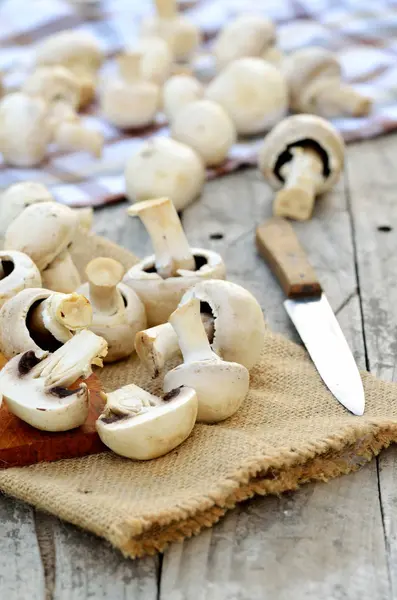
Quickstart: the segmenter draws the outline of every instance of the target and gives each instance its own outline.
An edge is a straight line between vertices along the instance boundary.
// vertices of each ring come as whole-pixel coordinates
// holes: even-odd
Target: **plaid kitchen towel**
[[[374,110],[370,116],[358,119],[348,118],[333,120],[347,141],[376,136],[397,128],[397,0],[306,0],[197,0],[197,2],[182,2],[181,7],[204,33],[204,49],[210,49],[213,38],[227,20],[242,12],[261,12],[273,19],[277,26],[280,48],[287,53],[304,46],[319,45],[332,49],[340,59],[346,79],[374,100]],[[111,68],[112,58],[126,43],[131,44],[138,34],[140,20],[152,11],[151,3],[132,0],[98,0],[95,4],[95,17],[83,17],[77,0],[33,0],[27,5],[26,0],[0,0],[0,70],[5,72],[6,85],[16,87],[32,64],[32,46],[47,35],[60,30],[71,28],[91,31],[100,41],[109,59],[104,66],[105,70]],[[100,205],[120,198],[124,195],[123,167],[128,156],[147,138],[154,135],[168,135],[167,123],[161,114],[154,126],[132,134],[118,131],[101,119],[96,107],[92,106],[86,117],[88,124],[103,131],[106,142],[102,158],[98,161],[84,153],[66,153],[52,152],[40,169],[20,169],[10,168],[0,161],[0,190],[13,183],[27,179],[40,181],[49,186],[59,201],[73,206]],[[218,169],[208,171],[208,179],[233,171],[243,165],[255,164],[257,147],[261,140],[242,140],[232,148],[227,162]],[[211,71],[210,57],[197,61],[198,70]]]

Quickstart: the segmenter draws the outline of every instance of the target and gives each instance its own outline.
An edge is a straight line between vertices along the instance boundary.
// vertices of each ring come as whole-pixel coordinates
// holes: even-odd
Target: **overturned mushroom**
[[[49,121],[53,134],[53,140],[56,144],[59,150],[68,152],[71,151],[84,151],[88,152],[97,158],[101,157],[104,140],[102,133],[98,130],[85,126],[84,122],[70,105],[64,102],[59,102],[52,105],[49,115]]]
[[[40,202],[29,206],[10,224],[5,235],[5,248],[12,250],[17,250],[25,253],[30,256],[41,272],[43,285],[51,290],[68,293],[74,291],[80,284],[80,276],[68,250],[76,232],[79,223],[77,215],[69,207],[52,202]]]
[[[124,267],[113,259],[99,257],[91,261],[86,268],[88,282],[79,288],[78,292],[82,294],[88,298],[93,308],[93,320],[90,329],[108,342],[108,352],[105,362],[113,362],[129,356],[134,350],[134,336],[146,322],[145,308],[138,296],[132,289],[121,282],[124,272]]]
[[[169,316],[175,309],[186,290],[202,279],[225,279],[225,268],[222,258],[214,252],[202,249],[190,248],[175,208],[170,199],[162,198],[136,204],[127,210],[130,215],[138,215],[142,220],[151,238],[155,254],[146,258],[129,269],[124,277],[123,281],[135,291],[144,303],[149,326],[153,326],[166,322]]]
[[[219,103],[229,115],[235,124],[238,134],[246,135],[259,133],[269,129],[286,114],[288,103],[288,94],[285,79],[281,71],[268,62],[260,58],[240,58],[227,65],[208,86],[205,94],[207,98]]]
[[[68,69],[60,65],[48,66],[39,67],[28,76],[21,88],[24,93],[33,96],[41,96],[48,103],[64,102],[74,108],[78,108],[79,98],[79,85],[75,75]]]
[[[320,47],[311,47],[298,50],[285,59],[283,66],[283,71],[286,77],[289,89],[291,107],[295,112],[312,113],[326,118],[330,118],[344,115],[357,117],[367,115],[370,111],[372,102],[369,98],[362,95],[351,86],[342,81],[342,70],[337,58],[331,51]]]
[[[177,210],[181,210],[194,201],[201,192],[205,179],[205,168],[198,154],[189,146],[165,137],[159,137],[143,142],[138,150],[127,161],[125,172],[126,191],[128,198],[132,201],[140,201],[165,195],[171,198]]]
[[[106,341],[89,331],[82,331],[53,354],[44,353],[40,357],[32,349],[11,359],[0,372],[0,395],[5,401],[10,412],[35,428],[46,431],[65,431],[82,425],[87,419],[89,407],[89,390],[84,382],[71,390],[70,388],[80,378],[87,378],[92,372],[92,365],[102,366],[102,357],[106,355]]]
[[[181,299],[179,307],[194,298],[198,299],[201,303],[201,318],[213,351],[224,360],[241,364],[249,370],[258,362],[264,344],[265,322],[261,307],[252,294],[242,287],[234,283],[220,280],[209,280],[198,283],[187,291]],[[154,378],[162,372],[166,361],[179,354],[178,336],[169,322],[138,333],[135,339],[135,346],[139,357]]]
[[[182,443],[190,435],[196,420],[198,406],[196,392],[191,388],[183,387],[173,390],[162,398],[152,395],[135,385],[131,384],[107,395],[107,403],[104,411],[96,423],[98,433],[103,443],[116,453],[125,457],[138,460],[147,460],[159,457],[171,451]]]
[[[19,292],[27,288],[41,288],[41,278],[39,270],[29,256],[21,252],[15,251],[0,251],[0,309],[6,301],[13,297]]]
[[[319,117],[312,115],[296,115],[283,120],[267,135],[259,152],[259,169],[273,188],[277,190],[282,188],[276,195],[273,207],[273,214],[298,220],[306,220],[310,218],[313,210],[315,196],[331,189],[338,179],[343,168],[344,154],[344,144],[340,135],[330,123]]]
[[[171,77],[167,80],[163,87],[162,94],[162,98],[163,110],[169,121],[173,121],[180,110],[190,103],[200,99],[204,96],[204,86],[193,76],[185,74],[179,74]]]
[[[42,358],[47,351],[54,351],[74,336],[77,332],[90,326],[92,321],[92,311],[89,301],[83,296],[75,293],[71,294],[54,293],[46,289],[30,288],[21,291],[4,303],[0,311],[0,351],[7,359],[32,349],[38,358]]]
[[[212,423],[224,420],[234,414],[239,408],[247,395],[249,386],[249,372],[243,365],[233,362],[224,361],[212,351],[200,317],[200,303],[198,299],[193,298],[179,307],[170,317],[170,322],[177,334],[184,361],[185,362],[166,374],[164,380],[164,391],[168,392],[182,385],[191,387],[196,391],[198,400],[198,408],[197,421]]]

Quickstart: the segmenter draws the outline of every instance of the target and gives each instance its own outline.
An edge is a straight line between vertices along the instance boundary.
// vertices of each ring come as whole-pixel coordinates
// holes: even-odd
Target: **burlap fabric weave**
[[[339,405],[325,387],[303,348],[269,331],[266,335],[261,360],[251,372],[250,392],[243,406],[235,416],[218,425],[197,424],[189,440],[163,458],[147,462],[134,462],[107,452],[89,457],[0,471],[0,486],[1,490],[107,539],[125,555],[135,557],[163,550],[167,543],[180,540],[214,524],[232,507],[255,494],[272,494],[295,489],[300,485],[311,480],[324,480],[353,471],[397,438],[397,385],[380,381],[367,373],[363,374],[366,397],[366,411],[364,417],[354,417]],[[113,389],[127,383],[134,382],[153,392],[160,391],[162,381],[151,381],[135,357],[127,361],[106,367],[100,375],[105,389]],[[85,253],[108,253],[123,260],[126,266],[134,261],[132,255],[98,238],[88,238],[75,254],[83,266]]]

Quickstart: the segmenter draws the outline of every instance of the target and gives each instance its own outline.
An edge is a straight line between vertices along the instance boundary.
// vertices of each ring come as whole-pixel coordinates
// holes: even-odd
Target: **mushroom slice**
[[[136,334],[146,323],[146,317],[144,305],[135,292],[121,282],[124,272],[123,265],[110,258],[97,257],[90,262],[85,269],[89,282],[80,287],[78,291],[90,300],[93,310],[93,320],[90,329],[108,342],[108,352],[105,362],[113,362],[129,356],[134,350],[134,338]]]
[[[15,251],[0,251],[0,309],[6,301],[13,297],[19,292],[27,288],[37,288],[41,287],[41,278],[39,270],[29,256],[21,252]]]
[[[185,441],[192,431],[196,420],[198,404],[195,390],[184,386],[172,390],[162,398],[152,395],[135,385],[131,384],[107,395],[107,404],[104,411],[96,423],[98,433],[103,443],[116,453],[125,457],[138,460],[147,460],[159,457],[171,451]]]
[[[219,358],[211,349],[200,315],[200,303],[198,299],[193,298],[179,307],[170,317],[170,322],[177,334],[184,361],[185,362],[166,374],[164,381],[164,391],[168,392],[183,385],[190,387],[196,390],[198,401],[198,409],[197,420],[208,423],[213,423],[221,421],[233,415],[240,407],[248,392],[249,386],[249,372],[243,365],[233,362],[226,362]]]
[[[89,402],[89,390],[84,382],[72,390],[68,388],[80,378],[87,378],[92,372],[92,364],[102,367],[102,359],[106,354],[106,341],[87,330],[81,332],[54,353],[40,358],[31,350],[15,357],[7,363],[0,373],[0,394],[4,399],[10,412],[34,427],[46,431],[65,431],[82,425],[88,416]]]
[[[259,169],[274,189],[283,188],[276,195],[273,209],[274,215],[300,220],[306,220],[310,218],[313,210],[315,196],[331,189],[338,179],[343,168],[344,152],[344,143],[340,135],[330,123],[319,117],[312,115],[295,115],[282,121],[267,135],[259,152],[258,163]]]

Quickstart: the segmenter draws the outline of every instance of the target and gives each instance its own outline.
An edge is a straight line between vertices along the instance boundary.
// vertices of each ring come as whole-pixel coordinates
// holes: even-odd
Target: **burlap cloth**
[[[232,507],[255,494],[278,494],[312,480],[325,480],[353,471],[397,438],[397,386],[364,373],[363,378],[366,396],[366,411],[363,417],[352,417],[328,392],[303,348],[269,331],[266,335],[262,358],[251,373],[250,392],[243,406],[233,417],[218,425],[197,424],[189,439],[174,451],[162,458],[147,462],[135,462],[107,452],[87,457],[0,471],[0,486],[1,490],[107,539],[127,556],[137,557],[163,550],[167,543],[180,540],[214,524]],[[104,368],[100,376],[105,388],[110,389],[133,382],[153,392],[161,391],[161,381],[151,381],[136,358]],[[88,238],[74,255],[82,267],[87,254],[108,254],[122,260],[126,266],[135,260],[131,254],[99,238]]]

